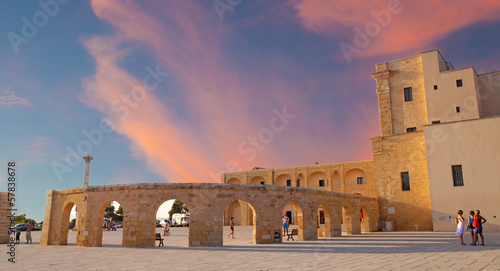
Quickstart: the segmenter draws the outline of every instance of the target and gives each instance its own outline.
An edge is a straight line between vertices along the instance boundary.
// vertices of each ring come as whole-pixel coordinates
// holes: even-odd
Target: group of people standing
[[[485,218],[480,215],[480,210],[470,211],[467,223],[467,225],[465,224],[465,220],[463,216],[463,211],[459,209],[458,215],[455,219],[455,223],[457,224],[457,229],[456,234],[460,239],[461,245],[466,245],[463,240],[463,236],[465,232],[465,230],[470,231],[471,235],[471,241],[470,245],[475,246],[477,245],[484,246],[483,226],[482,225],[487,222]],[[481,237],[481,244],[479,244],[479,237]]]

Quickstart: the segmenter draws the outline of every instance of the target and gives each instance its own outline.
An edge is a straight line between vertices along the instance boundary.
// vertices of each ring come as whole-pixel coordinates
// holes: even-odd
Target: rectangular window
[[[297,187],[300,187],[300,179],[297,179]]]
[[[325,187],[326,185],[326,184],[325,180],[319,180],[319,187]]]
[[[460,113],[461,111],[461,110],[460,106],[457,106],[456,109],[456,113]]]
[[[409,173],[407,172],[401,172],[402,188],[403,191],[408,191],[410,190]]]
[[[432,121],[432,124],[436,124],[440,123],[440,120],[436,120],[438,121]]]
[[[404,88],[405,103],[406,102],[414,100],[412,98],[412,88],[410,87],[408,88]]]
[[[366,183],[364,183],[364,178],[362,177],[357,177],[357,183],[358,185],[362,185]]]
[[[412,128],[407,128],[407,133],[416,132],[416,130],[417,132],[416,127],[410,127]]]
[[[454,186],[464,186],[462,170],[462,166],[460,165],[454,165],[452,166],[453,182]]]
[[[289,179],[290,180],[286,180],[286,185],[289,186],[293,186],[291,184],[291,180]]]
[[[457,87],[462,87],[463,85],[462,79],[458,79],[460,80],[456,80],[456,83]]]
[[[265,185],[265,181],[261,181],[260,183],[261,185]]]
[[[437,90],[438,88],[438,86],[436,85],[434,85],[434,90]]]

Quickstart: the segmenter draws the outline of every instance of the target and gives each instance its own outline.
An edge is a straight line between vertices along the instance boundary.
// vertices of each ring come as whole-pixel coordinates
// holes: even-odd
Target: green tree
[[[104,217],[109,220],[113,220],[114,218],[115,207],[110,203],[106,208],[104,213]]]
[[[170,211],[169,212],[169,220],[172,220],[172,215],[176,213],[188,213],[189,211],[185,204],[184,204],[178,200],[175,200]]]
[[[115,214],[115,218],[114,220],[118,222],[123,222],[123,210],[121,206],[121,204],[116,211]]]

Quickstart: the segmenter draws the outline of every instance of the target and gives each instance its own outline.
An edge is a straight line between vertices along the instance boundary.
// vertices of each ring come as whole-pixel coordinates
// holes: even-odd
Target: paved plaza
[[[500,270],[500,234],[485,233],[486,246],[460,246],[458,240],[453,233],[427,232],[380,232],[330,238],[321,238],[316,241],[291,241],[279,244],[252,245],[252,227],[236,227],[235,239],[229,239],[224,236],[224,247],[187,247],[187,228],[171,228],[172,235],[164,237],[165,246],[152,248],[121,248],[121,229],[115,232],[105,231],[103,235],[103,247],[75,247],[76,233],[70,230],[67,246],[39,246],[40,232],[33,232],[34,243],[29,245],[23,242],[17,246],[16,263],[12,264],[7,261],[7,254],[3,253],[3,262],[0,266],[0,270],[186,270],[369,270]],[[465,235],[465,241],[470,243],[470,235]],[[228,235],[229,229],[225,226],[224,234]],[[159,227],[156,232],[164,232]],[[2,245],[6,252],[8,246]],[[26,240],[23,232],[22,241]]]

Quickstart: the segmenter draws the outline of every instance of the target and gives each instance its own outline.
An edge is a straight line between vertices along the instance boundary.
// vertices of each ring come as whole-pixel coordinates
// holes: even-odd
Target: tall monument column
[[[86,188],[89,184],[89,175],[90,161],[93,160],[94,157],[91,157],[89,152],[87,155],[82,157],[83,160],[85,160],[84,180],[84,185]]]

